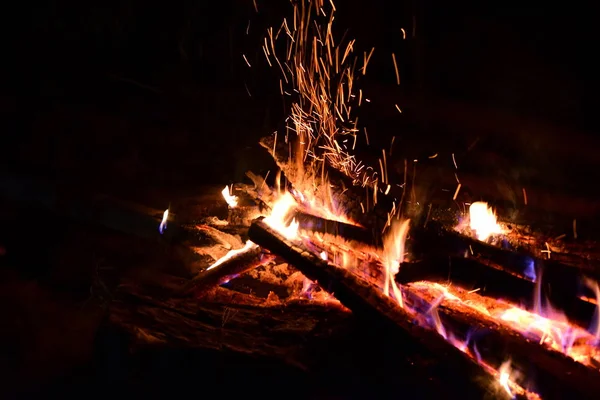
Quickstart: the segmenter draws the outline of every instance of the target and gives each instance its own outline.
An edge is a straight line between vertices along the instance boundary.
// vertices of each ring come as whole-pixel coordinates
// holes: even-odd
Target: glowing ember
[[[475,232],[477,238],[482,241],[487,240],[491,235],[503,233],[502,228],[498,225],[496,216],[493,210],[489,208],[487,203],[483,202],[476,202],[471,204],[469,211],[470,228]]]
[[[225,186],[225,187],[221,193],[222,193],[223,197],[227,203],[230,208],[235,208],[238,204],[238,197],[233,195],[232,195],[231,191],[233,187],[233,184],[231,188],[227,186]]]
[[[159,226],[159,230],[160,234],[163,234],[167,227],[167,222],[169,213],[169,209],[166,209],[163,214],[163,217],[161,222]]]
[[[207,270],[213,269],[213,268],[217,267],[228,260],[237,255],[240,254],[244,253],[250,250],[259,247],[255,243],[249,240],[245,243],[245,246],[239,249],[231,250],[224,256],[217,260],[217,261],[207,268]]]

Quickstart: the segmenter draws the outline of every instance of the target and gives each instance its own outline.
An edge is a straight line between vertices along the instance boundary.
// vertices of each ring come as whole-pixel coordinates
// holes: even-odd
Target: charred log
[[[267,264],[275,259],[274,255],[264,254],[262,250],[257,246],[253,246],[246,250],[234,255],[230,258],[215,266],[199,273],[194,277],[186,287],[184,292],[188,293],[193,290],[196,291],[202,291],[215,286],[223,284],[245,272],[255,268],[261,265]]]
[[[435,308],[445,330],[463,338],[470,337],[472,348],[486,363],[498,368],[509,356],[513,365],[519,368],[525,381],[522,386],[526,387],[526,380],[531,377],[537,385],[531,389],[545,399],[559,399],[573,396],[579,398],[595,398],[600,388],[600,372],[577,362],[563,354],[549,349],[500,324],[492,318],[480,313],[460,302],[445,299]],[[416,306],[421,315],[425,315],[432,310],[432,305],[439,301],[439,294],[410,285],[404,291],[407,302]]]
[[[251,240],[286,259],[309,278],[318,282],[324,289],[333,294],[341,302],[364,320],[371,321],[398,332],[399,340],[410,340],[415,342],[423,352],[439,356],[445,375],[453,377],[458,385],[462,385],[470,390],[472,395],[479,397],[484,396],[489,390],[489,383],[494,378],[462,352],[446,342],[438,334],[414,324],[408,314],[395,301],[376,290],[367,282],[346,270],[324,261],[299,245],[286,239],[264,223],[261,218],[251,224],[249,232]],[[455,371],[462,371],[457,377]]]
[[[299,228],[310,231],[333,235],[348,241],[354,241],[371,245],[377,245],[377,236],[374,232],[356,225],[352,225],[337,221],[329,220],[303,212],[298,211],[293,214],[293,216],[299,224]]]
[[[418,281],[447,282],[458,284],[462,287],[473,289],[486,296],[503,299],[530,309],[533,308],[536,291],[536,284],[530,280],[522,278],[487,259],[472,256],[468,257],[450,256],[429,256],[418,261],[404,262],[395,278],[398,283],[405,284]],[[561,305],[560,310],[564,312],[570,321],[582,327],[587,327],[592,319],[597,305],[576,296],[572,297],[559,299],[557,303]]]
[[[452,264],[445,262],[426,262],[431,268],[426,269],[426,272],[445,280],[456,265],[456,274],[465,277],[469,274],[468,268],[473,267],[473,274],[484,273],[507,282],[515,282],[507,291],[513,291],[513,296],[525,296],[525,299],[532,299],[534,283],[539,277],[544,288],[552,288],[544,293],[555,307],[562,310],[570,317],[580,321],[589,321],[594,311],[595,306],[581,299],[582,295],[593,298],[594,294],[581,282],[584,276],[599,280],[600,272],[581,269],[552,260],[542,260],[530,254],[509,250],[467,237],[456,232],[447,230],[432,222],[424,229],[416,229],[411,232],[413,245],[412,250],[414,256],[422,260],[433,259],[459,260],[467,257],[477,262],[462,261]],[[402,271],[401,281],[415,280],[421,272],[416,272],[411,278],[410,271]],[[492,269],[504,271],[504,277]]]

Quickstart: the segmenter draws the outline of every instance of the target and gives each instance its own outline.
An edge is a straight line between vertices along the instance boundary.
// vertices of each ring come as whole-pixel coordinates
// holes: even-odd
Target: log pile
[[[498,397],[497,372],[508,354],[525,378],[515,390],[516,397],[529,397],[534,392],[545,398],[558,398],[573,394],[585,398],[589,392],[597,393],[598,371],[578,363],[560,353],[546,348],[490,318],[463,305],[437,299],[433,293],[414,283],[423,280],[440,282],[449,279],[466,287],[482,287],[486,295],[521,302],[534,293],[534,283],[524,276],[523,264],[533,255],[499,248],[442,229],[432,221],[427,228],[413,230],[410,240],[413,261],[404,263],[395,280],[404,286],[404,301],[410,309],[402,308],[394,299],[381,293],[382,263],[376,255],[380,243],[369,240],[368,229],[328,220],[300,211],[290,214],[300,222],[300,229],[311,239],[300,243],[287,240],[259,218],[248,228],[231,221],[245,221],[264,206],[248,205],[226,224],[217,219],[191,224],[178,223],[176,218],[169,220],[168,235],[159,235],[160,212],[109,200],[85,203],[105,212],[87,214],[86,221],[102,225],[113,224],[113,228],[137,236],[149,234],[130,221],[152,220],[154,235],[169,246],[184,247],[201,258],[194,265],[196,269],[191,280],[162,276],[149,283],[133,279],[121,284],[111,305],[110,322],[131,335],[135,347],[161,346],[209,349],[280,360],[302,370],[314,371],[320,363],[306,354],[306,348],[327,348],[335,336],[331,329],[347,333],[351,326],[374,327],[409,345],[414,353],[436,365],[435,374],[455,391],[481,397],[493,392]],[[551,269],[543,273],[554,290],[568,299],[559,305],[582,323],[589,320],[594,308],[590,302],[582,302],[576,294],[574,267],[550,262]],[[441,335],[428,319],[433,307],[444,327],[464,337],[473,329],[481,333],[476,341],[479,360],[474,357],[474,346],[457,347]],[[251,240],[249,248],[221,262],[214,263],[229,252],[242,249],[247,238]],[[51,210],[72,218],[79,216],[63,204]],[[117,225],[94,215],[125,215]],[[354,263],[342,267],[337,255],[350,255]],[[283,271],[283,279],[260,279],[276,270]],[[332,295],[307,289],[316,285]],[[404,347],[396,356],[405,358],[408,350]],[[534,258],[534,270],[538,273],[541,262]],[[530,386],[526,379],[531,376],[536,385]],[[322,252],[331,256],[331,260],[323,259]],[[316,321],[328,320],[327,325]]]

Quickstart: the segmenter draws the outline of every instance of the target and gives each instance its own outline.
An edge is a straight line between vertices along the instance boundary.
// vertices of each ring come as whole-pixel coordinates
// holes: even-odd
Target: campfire
[[[485,201],[465,205],[465,211],[454,224],[431,213],[431,209],[408,200],[406,182],[392,182],[386,169],[390,152],[384,150],[377,166],[364,165],[353,153],[361,135],[367,135],[352,113],[369,99],[359,86],[357,77],[365,75],[373,51],[355,57],[353,41],[339,42],[333,32],[336,8],[332,1],[315,0],[293,2],[293,12],[280,26],[268,29],[262,48],[268,65],[281,73],[280,88],[282,96],[291,103],[285,130],[264,138],[259,144],[272,156],[279,170],[270,177],[247,173],[252,184],[237,183],[222,189],[222,203],[228,207],[228,220],[210,219],[204,225],[224,234],[233,227],[246,236],[225,254],[210,254],[215,261],[192,279],[183,292],[203,300],[216,294],[215,289],[222,284],[235,288],[236,280],[246,278],[288,287],[287,295],[272,291],[262,301],[271,304],[326,304],[353,313],[367,321],[374,320],[414,340],[416,346],[438,353],[484,392],[503,398],[557,398],[568,395],[591,397],[600,391],[600,320],[599,316],[600,290],[592,268],[578,268],[569,262],[577,255],[566,250],[559,237],[549,239],[528,228],[503,221]],[[158,229],[161,235],[169,234],[169,213],[167,209]],[[460,182],[453,197],[460,192]]]

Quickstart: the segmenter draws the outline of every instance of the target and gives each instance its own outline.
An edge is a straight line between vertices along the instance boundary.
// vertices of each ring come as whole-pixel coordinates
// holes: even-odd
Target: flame
[[[490,208],[489,208],[487,203],[483,202],[474,202],[469,208],[469,215],[470,227],[475,233],[477,239],[484,241],[494,234],[499,234],[503,233],[503,229],[498,225],[495,212]]]
[[[219,259],[214,263],[206,269],[209,270],[215,268],[222,264],[228,260],[239,254],[241,254],[258,247],[254,242],[248,240],[243,247],[239,249],[231,250],[224,256]]]
[[[167,223],[169,214],[169,209],[166,209],[163,214],[163,217],[161,222],[159,226],[159,230],[160,234],[163,234],[167,227]]]
[[[405,252],[405,243],[408,232],[410,220],[405,220],[401,222],[395,220],[384,240],[383,251],[383,263],[385,276],[383,288],[384,294],[389,296],[390,287],[399,306],[403,307],[402,293],[395,281],[395,275],[399,272],[400,265],[404,258]]]
[[[498,377],[498,381],[500,385],[508,394],[511,398],[515,397],[509,385],[510,381],[511,361],[507,359],[500,367],[498,371],[499,376]]]
[[[294,239],[298,237],[298,232],[299,224],[295,218],[287,225],[286,220],[291,210],[297,206],[297,204],[294,198],[289,192],[286,192],[278,198],[273,205],[270,215],[264,218],[264,222],[288,239]]]
[[[597,358],[598,354],[593,347],[597,345],[600,334],[600,329],[598,319],[598,305],[595,313],[595,317],[590,328],[591,333],[570,323],[567,317],[561,312],[553,307],[548,299],[543,299],[541,288],[542,276],[541,270],[535,288],[533,313],[518,307],[513,307],[503,312],[500,316],[502,320],[510,324],[512,328],[537,339],[540,343],[565,354],[576,361],[586,364],[590,363],[590,358]],[[588,279],[584,283],[595,291],[596,297],[600,298],[600,289],[597,283]]]
[[[233,184],[230,189],[227,185],[222,191],[222,195],[225,200],[230,208],[235,208],[238,204],[238,197],[233,195],[232,194]]]

